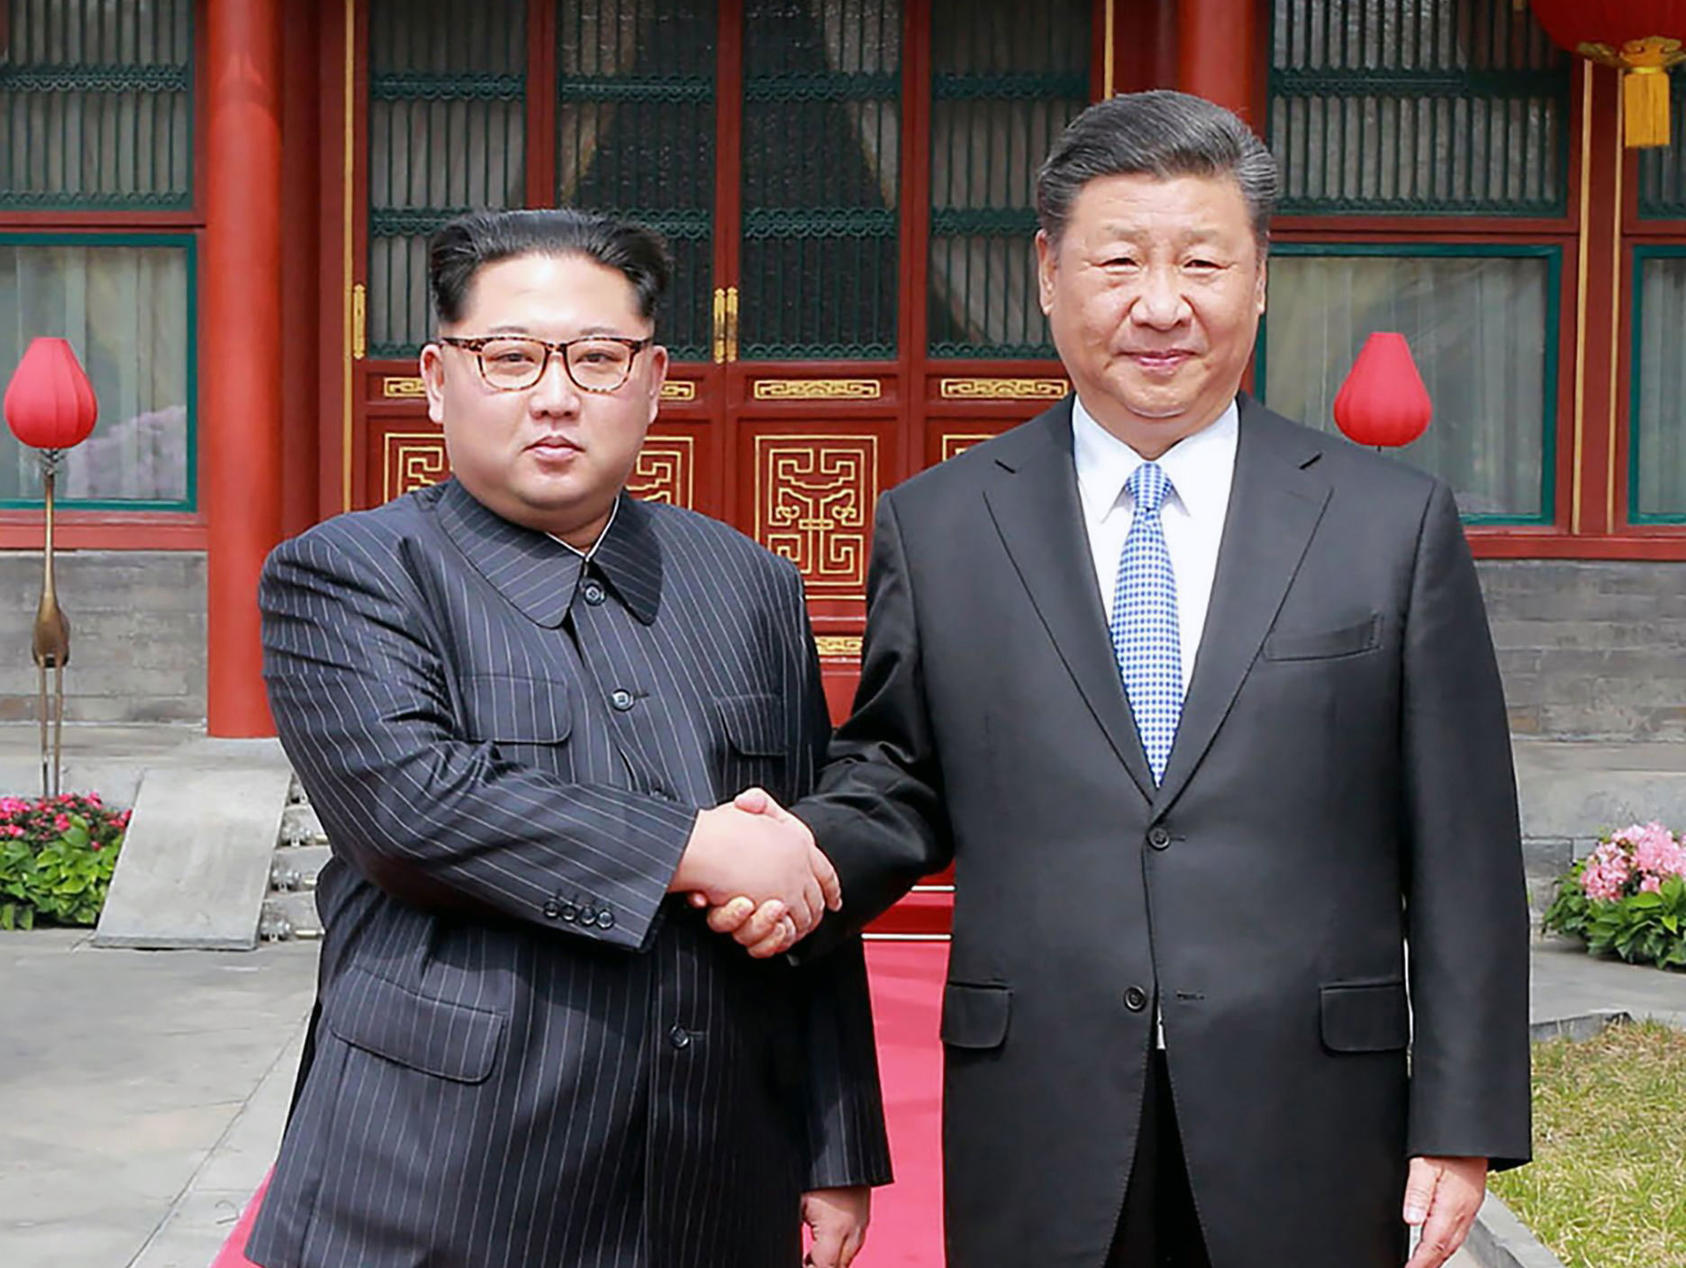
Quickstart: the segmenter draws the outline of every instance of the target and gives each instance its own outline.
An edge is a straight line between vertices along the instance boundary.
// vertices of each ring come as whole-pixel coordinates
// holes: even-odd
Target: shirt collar
[[[622,492],[608,525],[590,551],[557,550],[558,539],[511,523],[482,505],[454,478],[442,485],[437,501],[442,526],[478,570],[519,609],[538,625],[555,628],[566,618],[589,561],[643,624],[653,624],[660,605],[663,564],[661,547],[648,506]]]
[[[1175,497],[1191,516],[1202,517],[1219,513],[1226,505],[1237,447],[1239,410],[1233,400],[1214,422],[1176,443],[1157,460],[1175,489]],[[1146,459],[1099,424],[1076,397],[1072,411],[1073,452],[1085,520],[1090,525],[1100,523],[1119,502],[1129,478]]]
[[[611,508],[611,513],[597,537],[588,549],[582,550],[558,535],[546,534],[577,556],[584,563],[591,562],[612,530],[620,509],[621,499],[617,498]]]

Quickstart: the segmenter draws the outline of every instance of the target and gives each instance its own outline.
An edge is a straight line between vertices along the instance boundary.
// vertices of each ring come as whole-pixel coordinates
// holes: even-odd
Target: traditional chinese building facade
[[[68,715],[99,721],[207,719],[215,735],[266,734],[252,598],[257,567],[272,542],[339,511],[375,504],[447,473],[440,435],[426,417],[414,357],[429,333],[422,245],[433,226],[466,207],[576,205],[616,210],[661,228],[678,258],[678,282],[662,332],[676,362],[635,488],[724,518],[801,565],[837,710],[846,706],[860,638],[873,505],[879,491],[1036,412],[1068,390],[1034,298],[1030,173],[1056,133],[1086,103],[1113,92],[1176,85],[1238,108],[1270,142],[1286,173],[1254,388],[1273,407],[1321,426],[1356,351],[1374,329],[1407,335],[1437,408],[1433,427],[1403,455],[1444,475],[1456,488],[1483,571],[1519,733],[1686,736],[1686,357],[1686,87],[1676,82],[1671,146],[1625,150],[1617,73],[1560,51],[1515,0],[318,0],[0,0],[0,366],[9,371],[31,334],[68,335],[99,389],[103,421],[65,473],[60,590],[78,633]],[[0,639],[17,653],[0,671],[0,717],[32,717],[34,676],[25,651],[41,533],[33,463],[6,440],[0,455]]]

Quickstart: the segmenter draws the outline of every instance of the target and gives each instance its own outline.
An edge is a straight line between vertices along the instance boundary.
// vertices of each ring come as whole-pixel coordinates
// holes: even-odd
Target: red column
[[[281,181],[279,0],[209,0],[205,170],[206,219],[201,350],[203,445],[201,472],[208,520],[208,731],[213,736],[244,737],[274,734],[262,685],[256,586],[262,560],[281,535]]]
[[[1255,44],[1255,0],[1180,0],[1178,28],[1178,88],[1206,98],[1234,111],[1259,130],[1260,122],[1255,118],[1256,74],[1260,53]]]

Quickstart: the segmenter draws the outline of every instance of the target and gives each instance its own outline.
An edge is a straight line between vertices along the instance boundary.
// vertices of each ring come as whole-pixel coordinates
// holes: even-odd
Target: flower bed
[[[1628,826],[1601,839],[1600,844],[1559,879],[1555,895],[1542,920],[1545,928],[1580,938],[1591,954],[1614,954],[1631,963],[1653,964],[1664,968],[1686,968],[1686,843],[1660,823]]]
[[[93,926],[99,917],[131,812],[104,806],[97,794],[71,795],[39,800],[0,797],[0,929],[30,928],[39,921],[68,925]]]

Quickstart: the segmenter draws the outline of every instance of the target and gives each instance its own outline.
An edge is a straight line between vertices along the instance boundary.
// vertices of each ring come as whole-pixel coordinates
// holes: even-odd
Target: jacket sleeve
[[[696,818],[696,809],[629,790],[565,782],[499,756],[491,744],[461,737],[450,675],[423,599],[392,547],[336,524],[280,545],[266,563],[260,584],[265,678],[278,734],[339,856],[366,879],[414,906],[502,915],[629,950],[645,946]]]
[[[810,955],[827,949],[848,929],[859,930],[887,909],[924,876],[943,870],[953,855],[924,687],[918,617],[909,568],[892,499],[887,495],[879,501],[868,582],[868,610],[861,673],[852,714],[835,735],[816,794],[795,807],[839,872],[845,900],[841,920],[829,918],[811,941]]]
[[[1528,1013],[1528,923],[1512,756],[1503,694],[1477,576],[1449,489],[1436,484],[1421,526],[1403,638],[1403,774],[1408,852],[1405,891],[1413,1031],[1407,1148],[1411,1156],[1487,1156],[1495,1169],[1518,1165],[1530,1157],[1530,1071]]]
[[[804,1077],[808,1150],[805,1190],[891,1183],[891,1168],[866,964],[860,936],[851,934],[832,952],[799,970],[805,1012]],[[797,794],[810,790],[826,755],[832,729],[820,666],[806,609],[800,574],[790,569],[791,588],[786,626],[794,632],[789,651],[802,689],[799,755],[791,790]]]

